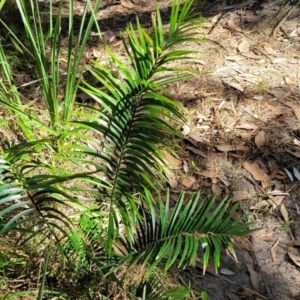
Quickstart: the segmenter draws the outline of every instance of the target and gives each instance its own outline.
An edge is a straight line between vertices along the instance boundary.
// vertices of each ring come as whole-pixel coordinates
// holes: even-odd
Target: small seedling
[[[282,223],[280,227],[279,228],[280,231],[287,231],[289,228],[292,222],[293,221],[290,221]]]

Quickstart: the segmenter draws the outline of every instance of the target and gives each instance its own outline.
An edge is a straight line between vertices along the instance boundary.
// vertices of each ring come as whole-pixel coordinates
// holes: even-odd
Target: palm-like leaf
[[[165,267],[166,271],[177,261],[178,267],[192,263],[195,259],[200,244],[204,250],[203,260],[205,268],[208,263],[210,253],[213,252],[213,258],[215,267],[217,272],[220,262],[220,249],[223,244],[228,248],[233,249],[232,240],[234,237],[243,236],[251,232],[249,228],[250,224],[241,223],[242,219],[234,220],[231,218],[237,209],[238,205],[237,203],[228,211],[230,200],[225,198],[219,204],[215,206],[215,196],[210,197],[200,202],[200,193],[196,194],[187,201],[184,193],[182,193],[177,200],[176,205],[172,210],[169,207],[170,198],[168,193],[165,201],[159,200],[159,214],[158,216],[153,208],[149,211],[143,209],[144,215],[143,220],[136,229],[136,233],[132,240],[126,238],[120,239],[128,254],[127,258],[130,262],[139,263],[143,263],[148,262],[151,271],[154,267],[164,259],[166,260]],[[149,192],[143,194],[149,198],[148,202],[154,201]]]
[[[77,125],[95,132],[99,139],[97,143],[98,149],[81,149],[84,153],[92,155],[103,162],[108,166],[106,173],[112,188],[111,190],[109,222],[108,232],[110,237],[115,236],[114,230],[119,214],[129,234],[132,234],[130,227],[135,224],[138,211],[134,199],[130,196],[133,191],[142,191],[143,186],[154,188],[161,185],[161,179],[165,178],[162,171],[164,155],[157,145],[168,147],[174,136],[181,136],[170,124],[170,121],[180,122],[184,120],[182,114],[182,108],[161,92],[166,92],[165,85],[177,81],[190,78],[194,70],[169,66],[171,62],[189,59],[199,51],[187,50],[171,50],[172,47],[187,41],[202,41],[194,31],[202,20],[198,18],[189,18],[189,12],[193,1],[188,0],[181,8],[178,1],[174,2],[171,15],[169,36],[165,37],[159,9],[153,16],[153,33],[149,34],[142,28],[137,19],[137,31],[130,25],[126,28],[127,39],[122,38],[130,65],[123,62],[112,53],[107,46],[107,50],[117,70],[117,76],[108,68],[96,63],[90,72],[107,90],[106,92],[86,83],[82,89],[100,104],[100,109],[92,111],[97,116],[91,121],[76,121]],[[108,248],[110,255],[113,240],[109,239]],[[155,178],[154,174],[160,174],[159,178]],[[163,76],[158,74],[165,72]]]
[[[44,242],[44,246],[54,241],[64,256],[63,243],[70,238],[69,232],[72,228],[72,224],[66,214],[60,210],[66,203],[74,201],[73,197],[54,185],[67,180],[68,176],[40,175],[38,172],[42,166],[45,172],[45,166],[38,161],[31,160],[36,155],[45,149],[45,145],[50,141],[43,141],[37,142],[24,143],[11,148],[5,152],[4,157],[1,157],[0,174],[1,178],[0,191],[0,206],[1,204],[0,216],[3,225],[0,228],[0,235],[10,231],[18,231],[20,235],[19,241],[23,243],[29,240],[35,241],[35,246],[40,245]]]

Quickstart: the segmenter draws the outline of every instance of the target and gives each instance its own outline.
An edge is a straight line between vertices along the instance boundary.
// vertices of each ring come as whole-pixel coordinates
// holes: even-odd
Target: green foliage
[[[51,125],[47,125],[33,116],[24,106],[20,92],[14,84],[4,49],[0,44],[0,52],[7,81],[0,80],[0,101],[11,115],[17,114],[16,121],[29,140],[6,149],[0,159],[0,235],[16,232],[18,236],[17,245],[28,244],[38,250],[45,262],[37,298],[46,297],[48,271],[60,273],[50,263],[52,259],[59,257],[76,283],[85,282],[84,295],[91,298],[110,293],[99,287],[99,282],[113,282],[125,293],[125,279],[116,272],[133,265],[143,264],[148,270],[137,285],[135,297],[146,299],[178,299],[187,296],[187,289],[179,288],[168,291],[159,282],[152,271],[159,266],[164,266],[165,272],[172,266],[185,267],[195,260],[199,247],[204,251],[203,260],[206,268],[211,252],[216,270],[220,263],[220,250],[222,246],[232,248],[232,239],[249,233],[249,225],[240,220],[233,221],[232,217],[238,205],[229,208],[230,202],[227,198],[217,205],[214,196],[202,201],[199,193],[187,199],[184,193],[179,195],[175,207],[171,207],[169,191],[165,191],[165,157],[162,148],[172,152],[179,146],[172,140],[182,136],[174,127],[175,123],[184,122],[183,109],[171,99],[167,89],[169,84],[187,79],[198,73],[192,69],[181,67],[179,61],[196,60],[199,52],[178,48],[187,42],[202,42],[198,32],[201,19],[190,14],[193,1],[189,0],[181,5],[179,1],[174,1],[171,11],[169,33],[165,34],[159,9],[152,16],[153,27],[151,32],[143,29],[137,18],[137,31],[129,24],[122,38],[127,60],[120,59],[106,46],[114,71],[96,62],[89,68],[90,75],[105,88],[99,89],[87,82],[82,82],[80,89],[90,96],[99,104],[99,109],[82,103],[80,111],[74,109],[74,99],[80,80],[82,70],[80,62],[100,1],[93,7],[87,0],[77,42],[73,36],[73,6],[70,2],[68,31],[69,37],[68,65],[64,92],[64,101],[61,105],[58,100],[58,86],[62,83],[59,72],[61,11],[54,17],[50,3],[50,26],[45,35],[36,1],[31,0],[28,7],[21,1],[16,1],[24,25],[29,46],[25,46],[6,26],[16,46],[34,62],[38,79],[47,108]],[[36,140],[33,127],[46,129],[51,136],[46,139]],[[47,44],[51,49],[49,62],[45,51]],[[33,14],[37,15],[37,20],[30,21]],[[59,295],[62,291],[53,291],[52,295]],[[165,202],[160,197],[166,193]],[[154,195],[160,195],[157,203]]]
[[[234,205],[228,212],[230,201],[225,198],[214,208],[215,196],[200,201],[200,192],[187,200],[184,193],[180,194],[173,209],[170,211],[170,198],[168,193],[165,200],[159,199],[159,214],[156,213],[152,206],[148,214],[146,209],[142,210],[144,214],[143,219],[135,229],[136,233],[131,240],[126,237],[121,241],[128,253],[126,259],[131,263],[148,263],[149,267],[149,272],[164,259],[166,260],[164,264],[166,271],[176,263],[180,267],[192,264],[197,255],[200,242],[204,252],[203,259],[205,269],[208,263],[210,253],[213,252],[213,257],[216,273],[220,264],[220,249],[222,244],[227,246],[228,248],[233,249],[231,241],[233,237],[243,236],[249,233],[249,224],[243,224],[240,219],[232,221],[232,217],[238,208],[238,204]],[[142,196],[152,198],[142,202],[153,203],[155,202],[148,190]]]
[[[62,23],[61,8],[62,2],[55,16],[53,3],[49,2],[48,28],[44,28],[42,16],[38,1],[32,0],[28,1],[16,0],[15,3],[18,9],[25,31],[25,36],[21,39],[14,33],[13,29],[0,19],[0,23],[6,30],[10,38],[11,42],[20,53],[35,77],[34,81],[27,84],[33,84],[38,83],[42,93],[42,97],[48,110],[48,115],[50,126],[45,122],[41,122],[34,112],[34,109],[29,109],[22,101],[18,89],[13,80],[13,74],[3,48],[4,47],[0,42],[0,58],[2,62],[4,76],[5,80],[0,79],[0,102],[7,108],[10,113],[18,115],[16,121],[26,138],[32,141],[35,139],[34,132],[35,127],[41,128],[51,134],[55,135],[59,134],[59,129],[65,121],[69,121],[74,112],[74,106],[76,94],[82,75],[84,67],[81,63],[86,45],[91,32],[91,29],[94,23],[100,33],[95,16],[100,6],[101,0],[96,0],[93,7],[90,0],[85,2],[82,18],[80,25],[78,38],[74,39],[74,20],[73,1],[70,1],[69,7],[68,24],[68,36],[67,67],[66,80],[61,73],[62,35],[61,27]],[[63,83],[64,87],[63,103],[61,105],[59,94]],[[93,17],[88,17],[91,13]],[[50,52],[46,49],[50,48]]]

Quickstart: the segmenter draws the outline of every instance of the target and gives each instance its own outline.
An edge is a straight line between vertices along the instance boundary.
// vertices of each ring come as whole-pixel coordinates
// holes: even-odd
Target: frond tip
[[[220,250],[222,245],[232,249],[232,238],[237,237],[244,236],[252,231],[249,228],[250,224],[241,222],[242,218],[234,221],[232,217],[239,205],[235,204],[229,211],[228,209],[231,202],[228,198],[224,198],[220,203],[216,205],[214,195],[208,198],[200,201],[200,193],[195,194],[187,201],[184,193],[180,194],[177,200],[175,208],[170,208],[170,196],[168,192],[165,201],[159,200],[159,215],[157,215],[154,209],[150,210],[143,209],[144,217],[142,222],[140,222],[135,235],[130,242],[123,237],[122,242],[134,263],[148,263],[150,271],[160,262],[164,259],[166,272],[175,263],[180,267],[193,263],[198,253],[199,245],[201,245],[204,252],[203,256],[204,268],[208,263],[210,253],[213,253],[213,258],[216,272],[220,264]],[[151,194],[148,192],[143,194],[153,199],[145,199],[148,201],[154,201]]]

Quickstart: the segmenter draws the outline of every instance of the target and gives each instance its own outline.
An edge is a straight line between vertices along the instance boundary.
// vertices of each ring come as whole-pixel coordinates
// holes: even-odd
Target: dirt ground
[[[226,195],[241,203],[241,213],[248,213],[249,221],[255,221],[255,228],[261,228],[245,240],[236,242],[237,263],[232,258],[233,254],[224,251],[220,272],[217,276],[209,267],[204,277],[201,268],[201,255],[195,268],[175,273],[179,281],[188,284],[188,279],[193,286],[194,299],[198,298],[196,290],[205,289],[212,299],[278,299],[282,300],[300,299],[300,201],[300,102],[300,39],[299,18],[296,13],[272,34],[272,30],[280,18],[277,14],[279,7],[277,1],[246,1],[239,6],[234,6],[223,2],[213,5],[206,5],[204,11],[199,0],[196,4],[209,19],[202,25],[205,42],[186,45],[190,49],[202,50],[200,60],[190,62],[191,66],[204,73],[189,81],[168,87],[171,95],[186,108],[188,123],[182,129],[184,139],[178,160],[170,155],[174,162],[174,171],[169,177],[171,189],[175,192],[183,189],[191,192],[201,190],[205,193],[218,192],[221,198]],[[108,0],[103,2],[98,15],[103,33],[103,39],[93,45],[87,53],[88,58],[104,59],[104,45],[107,44],[118,53],[121,42],[117,33],[125,28],[126,23],[138,15],[144,27],[150,27],[150,14],[157,1],[131,0]],[[169,5],[171,1],[161,1],[157,3],[163,8],[163,16],[167,19]],[[74,1],[76,14],[80,15],[83,1]]]
[[[185,153],[180,156],[187,168],[183,168],[176,178],[178,186],[191,190],[205,190],[231,196],[233,200],[241,203],[242,211],[249,213],[249,220],[253,220],[260,229],[250,236],[247,241],[237,243],[237,264],[230,257],[230,253],[224,253],[220,274],[215,276],[213,270],[203,277],[197,268],[193,271],[189,270],[189,279],[196,284],[201,283],[212,299],[300,299],[300,255],[299,250],[300,242],[299,179],[300,138],[299,69],[299,17],[288,19],[271,37],[275,14],[267,15],[275,7],[273,2],[263,2],[259,12],[263,11],[267,14],[260,18],[251,10],[235,10],[222,15],[218,14],[210,17],[204,25],[203,31],[207,42],[200,46],[203,52],[201,61],[194,65],[206,74],[178,86],[176,98],[186,107],[189,124],[183,128]],[[201,263],[197,263],[197,267],[201,270]],[[199,45],[193,45],[198,49]]]

